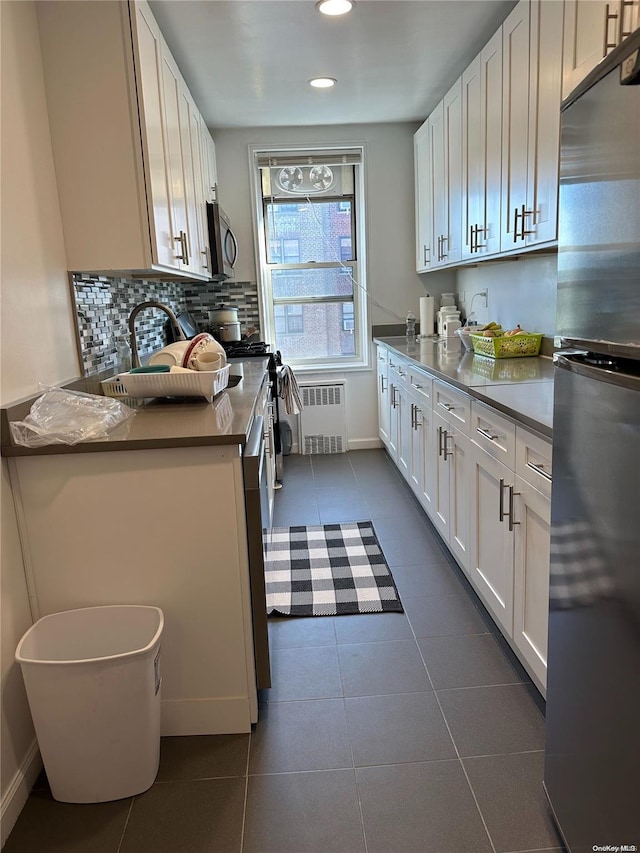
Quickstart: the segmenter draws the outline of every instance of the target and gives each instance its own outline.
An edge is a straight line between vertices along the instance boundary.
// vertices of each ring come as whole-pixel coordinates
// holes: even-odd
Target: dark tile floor
[[[544,726],[540,696],[486,614],[384,451],[363,451],[327,457],[286,457],[285,486],[276,496],[275,526],[372,519],[401,595],[406,613],[276,620],[270,622],[274,687],[261,695],[261,718],[251,735],[163,738],[159,776],[150,791],[130,799],[99,805],[73,805],[54,802],[44,782],[33,791],[5,847],[5,853],[343,853],[491,853],[514,851],[562,851],[542,790]]]

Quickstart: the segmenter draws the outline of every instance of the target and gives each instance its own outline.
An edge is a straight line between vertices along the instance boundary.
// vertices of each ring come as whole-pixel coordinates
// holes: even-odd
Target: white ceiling
[[[317,12],[313,0],[151,0],[150,4],[163,33],[209,128],[313,125],[392,122],[424,119],[495,31],[515,4],[515,0],[359,0],[350,15],[332,19]],[[306,81],[315,76],[333,76],[339,81],[332,90],[313,90]]]

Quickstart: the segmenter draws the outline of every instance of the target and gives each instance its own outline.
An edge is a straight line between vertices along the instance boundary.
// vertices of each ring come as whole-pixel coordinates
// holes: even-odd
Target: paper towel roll
[[[434,298],[429,295],[420,297],[420,304],[419,308],[420,320],[420,336],[422,337],[434,335]]]

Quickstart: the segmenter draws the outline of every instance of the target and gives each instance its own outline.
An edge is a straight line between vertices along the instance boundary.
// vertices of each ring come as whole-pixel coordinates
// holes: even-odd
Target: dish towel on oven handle
[[[278,369],[278,396],[284,400],[286,414],[299,414],[302,410],[303,406],[299,387],[294,374],[290,366],[285,364]]]

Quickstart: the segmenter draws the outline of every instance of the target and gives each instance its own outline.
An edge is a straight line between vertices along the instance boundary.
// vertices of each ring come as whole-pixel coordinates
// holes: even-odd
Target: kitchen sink
[[[228,378],[228,383],[227,387],[232,388],[239,384],[243,377],[239,375],[230,374]]]

